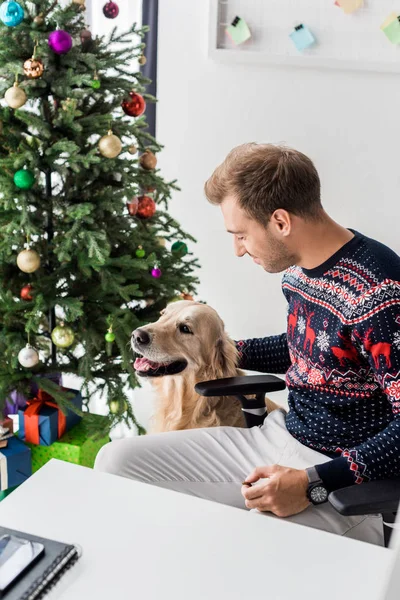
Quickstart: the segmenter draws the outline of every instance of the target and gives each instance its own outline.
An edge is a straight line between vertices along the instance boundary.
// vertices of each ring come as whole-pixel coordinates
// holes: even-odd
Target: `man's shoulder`
[[[364,266],[368,266],[373,271],[375,276],[374,278],[377,284],[378,285],[387,280],[400,281],[400,256],[393,250],[381,242],[358,233],[362,239],[363,243],[363,249],[360,258],[364,263]]]

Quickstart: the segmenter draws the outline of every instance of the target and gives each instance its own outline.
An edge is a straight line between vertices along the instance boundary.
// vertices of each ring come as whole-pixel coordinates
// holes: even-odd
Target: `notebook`
[[[38,542],[44,545],[44,554],[8,589],[4,593],[1,600],[37,600],[45,596],[69,568],[74,564],[81,554],[80,549],[74,545],[66,544],[3,527],[0,527],[0,537],[6,534],[18,536],[34,542]]]

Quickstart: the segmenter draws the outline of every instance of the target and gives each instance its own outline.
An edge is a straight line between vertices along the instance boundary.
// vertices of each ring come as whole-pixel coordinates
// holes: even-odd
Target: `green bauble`
[[[141,246],[136,250],[136,254],[135,252],[137,258],[144,258],[146,253],[145,252]]]
[[[114,342],[115,340],[115,335],[114,333],[109,331],[105,335],[105,340],[110,343]]]
[[[113,400],[109,402],[109,407],[111,414],[121,414],[127,411],[128,407],[127,402],[125,401],[121,402],[117,400]]]
[[[27,169],[22,169],[17,171],[14,175],[14,182],[17,187],[21,189],[30,189],[34,185],[35,181],[34,173]]]
[[[93,79],[91,82],[91,87],[94,89],[100,89],[101,85],[99,79]]]
[[[188,249],[187,244],[181,241],[177,241],[175,242],[174,242],[171,248],[171,251],[173,255],[177,257],[181,257],[185,256],[188,252]]]
[[[74,333],[71,327],[67,326],[59,325],[54,328],[51,334],[51,338],[53,342],[57,347],[65,349],[69,347],[73,344],[74,340]]]

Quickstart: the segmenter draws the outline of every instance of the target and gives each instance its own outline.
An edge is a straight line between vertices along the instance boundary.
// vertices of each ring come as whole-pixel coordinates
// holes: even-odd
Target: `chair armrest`
[[[268,393],[285,389],[286,385],[284,380],[272,375],[257,375],[253,376],[245,376],[226,378],[200,382],[195,385],[196,392],[206,397],[232,395],[239,394],[243,395],[250,394],[256,394],[262,392]]]
[[[398,510],[400,499],[400,478],[380,480],[355,485],[337,490],[329,494],[329,501],[334,508],[341,514],[348,516],[354,515],[375,514],[390,512],[394,513]]]

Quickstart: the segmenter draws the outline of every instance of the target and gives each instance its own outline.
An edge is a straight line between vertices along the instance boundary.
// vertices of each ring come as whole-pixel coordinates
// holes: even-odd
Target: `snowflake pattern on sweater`
[[[282,288],[288,303],[287,334],[237,342],[241,368],[274,373],[285,373],[289,394],[289,411],[286,421],[289,432],[303,444],[330,456],[333,460],[315,467],[329,490],[365,481],[400,476],[400,258],[387,247],[354,231],[354,237],[319,268],[308,270],[293,266],[283,275]]]

